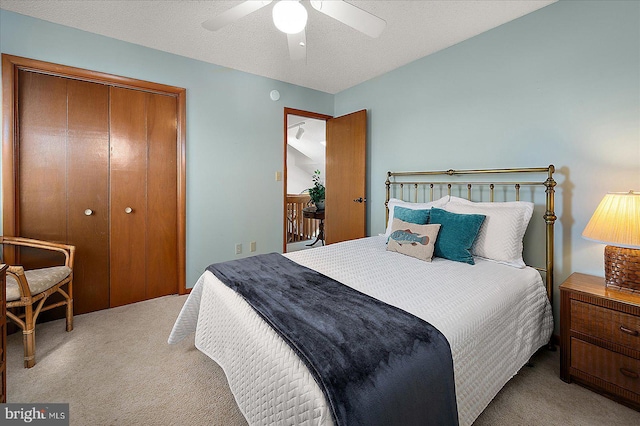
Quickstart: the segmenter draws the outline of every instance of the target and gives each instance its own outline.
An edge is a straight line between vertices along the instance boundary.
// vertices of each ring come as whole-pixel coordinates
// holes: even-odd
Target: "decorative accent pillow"
[[[405,208],[406,207],[394,206],[394,219],[398,219],[405,222],[413,223],[423,225],[428,223],[430,209],[423,209],[417,210]]]
[[[473,202],[457,197],[451,197],[451,201],[444,208],[448,211],[455,213],[470,214],[481,214],[486,216],[471,251],[473,255],[512,266],[522,268],[526,266],[522,257],[524,235],[532,215],[534,207],[533,203],[521,201],[507,202]]]
[[[395,213],[395,207],[397,206],[413,210],[427,210],[433,207],[442,207],[448,203],[450,197],[448,195],[439,199],[430,202],[422,203],[417,203],[407,202],[399,199],[391,198],[388,203],[389,217],[386,230],[384,235],[388,238],[392,231],[392,225]]]
[[[440,257],[455,261],[466,263],[473,265],[475,263],[471,253],[471,249],[477,236],[482,224],[485,219],[485,215],[475,214],[458,214],[436,208],[432,208],[430,214],[430,224],[441,224],[439,235],[435,245],[434,255]]]
[[[392,231],[388,239],[387,250],[396,252],[430,262],[433,256],[434,250],[434,245],[437,240],[440,225],[436,224],[431,225],[423,224],[421,225],[413,223],[405,222],[395,217],[392,224]]]

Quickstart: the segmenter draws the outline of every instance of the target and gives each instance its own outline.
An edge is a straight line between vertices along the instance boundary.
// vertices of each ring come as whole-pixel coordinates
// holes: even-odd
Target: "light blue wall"
[[[332,115],[334,105],[332,95],[221,67],[58,25],[6,11],[0,9],[0,51],[4,53],[187,88],[187,286],[191,287],[208,264],[235,258],[234,244],[243,243],[244,255],[248,255],[249,241],[257,241],[257,253],[282,251],[283,189],[282,182],[275,182],[275,172],[283,170],[283,107],[289,107]],[[280,90],[281,98],[276,102],[270,101],[269,92],[274,89]]]
[[[560,1],[531,14],[335,95],[335,115],[365,108],[369,109],[368,182],[369,233],[374,234],[384,230],[384,184],[386,171],[435,170],[447,169],[556,166],[557,193],[556,206],[559,219],[556,229],[556,281],[558,285],[573,271],[603,276],[603,245],[585,241],[580,234],[606,191],[640,190],[640,1]]]

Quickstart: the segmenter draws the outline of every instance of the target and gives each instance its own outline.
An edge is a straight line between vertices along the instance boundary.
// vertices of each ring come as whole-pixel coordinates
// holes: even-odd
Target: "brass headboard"
[[[556,168],[552,165],[542,168],[485,169],[473,170],[459,170],[408,172],[388,172],[386,183],[386,223],[389,217],[388,204],[394,190],[393,197],[408,201],[418,202],[421,188],[424,192],[423,201],[433,201],[435,190],[440,190],[441,197],[445,188],[447,195],[451,195],[452,187],[462,190],[466,187],[466,198],[471,201],[473,189],[489,187],[489,201],[494,202],[495,187],[513,188],[515,201],[520,201],[520,189],[524,186],[544,186],[546,194],[546,209],[543,216],[546,226],[546,268],[535,268],[545,273],[546,288],[548,297],[551,303],[553,299],[554,251],[554,225],[557,218],[555,214],[554,199],[556,183],[552,176]],[[535,177],[535,174],[540,175],[546,174],[546,180],[539,181],[525,179],[516,181],[504,181],[498,178],[494,181],[453,180],[456,176],[475,175],[523,175]],[[407,198],[403,195],[407,189]],[[429,195],[428,200],[426,196],[427,189]],[[442,177],[449,176],[450,180]],[[400,196],[396,195],[399,190]]]

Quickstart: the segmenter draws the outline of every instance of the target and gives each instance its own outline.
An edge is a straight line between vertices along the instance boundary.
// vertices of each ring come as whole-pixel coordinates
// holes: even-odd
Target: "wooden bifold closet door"
[[[177,237],[175,231],[177,222],[176,209],[177,202],[176,185],[176,128],[175,124],[176,108],[175,98],[127,89],[111,87],[111,169],[111,263],[111,306],[117,306],[177,292],[177,265],[174,260]]]
[[[20,71],[18,78],[19,95],[18,110],[19,129],[18,210],[20,236],[51,241],[74,244],[78,252],[74,267],[74,313],[84,313],[109,307],[109,186],[108,182],[109,164],[109,88],[103,85],[24,71]],[[41,250],[21,249],[19,262],[27,268],[45,267],[56,263],[57,259],[44,257]]]
[[[74,273],[74,312],[78,314],[121,305],[184,291],[184,219],[179,219],[184,212],[183,184],[184,167],[180,139],[181,100],[174,95],[71,78],[16,68],[14,76],[16,101],[14,114],[15,130],[11,164],[4,159],[3,166],[12,168],[14,195],[13,220],[4,218],[5,234],[68,243],[77,246]],[[58,259],[44,257],[35,251],[23,250],[14,255],[28,268],[48,266]],[[5,208],[10,197],[5,194]],[[3,192],[11,185],[5,182]]]

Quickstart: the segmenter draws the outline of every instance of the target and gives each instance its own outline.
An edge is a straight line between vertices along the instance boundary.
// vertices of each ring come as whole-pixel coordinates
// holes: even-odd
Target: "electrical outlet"
[[[253,241],[251,242],[250,243],[250,252],[255,252],[256,250],[256,243],[257,242]]]
[[[237,254],[241,254],[242,252],[242,244],[239,243],[235,245],[235,253]]]

